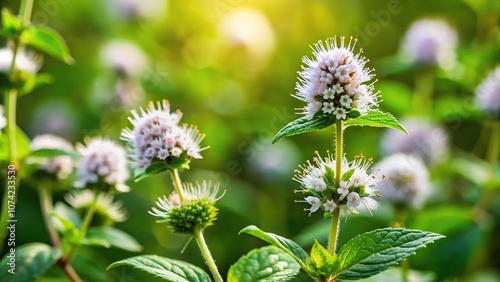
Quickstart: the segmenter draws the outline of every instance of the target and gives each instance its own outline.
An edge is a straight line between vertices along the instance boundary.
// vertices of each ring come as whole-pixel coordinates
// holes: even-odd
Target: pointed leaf
[[[33,282],[55,264],[61,256],[61,252],[57,249],[42,243],[31,243],[18,247],[15,252],[15,274],[12,273],[13,271],[9,264],[13,260],[8,256],[12,253],[7,252],[0,263],[0,281],[5,282]]]
[[[22,159],[28,155],[29,155],[30,151],[31,151],[30,146],[30,141],[29,139],[23,131],[18,127],[17,126],[15,137],[16,135],[16,140],[15,145],[16,143],[17,158]],[[1,134],[0,132],[0,161],[3,160],[8,160],[8,138],[7,134]]]
[[[1,34],[8,38],[15,38],[22,29],[22,25],[18,18],[10,12],[7,8],[3,8],[1,12],[2,16],[2,25]]]
[[[278,132],[272,141],[273,144],[286,137],[299,134],[326,128],[334,124],[336,120],[334,116],[330,116],[319,114],[311,118],[305,117],[300,118],[289,123]]]
[[[267,233],[261,230],[257,227],[253,225],[250,225],[241,230],[239,233],[246,233],[252,235],[265,241],[283,250],[290,255],[301,264],[306,261],[309,257],[307,253],[297,244],[291,240],[271,233]]]
[[[106,226],[104,227],[94,227],[89,229],[86,235],[86,239],[97,239],[105,241],[107,244],[106,248],[112,247],[121,249],[133,252],[138,252],[142,250],[142,246],[130,235],[120,230],[113,227]]]
[[[47,54],[68,64],[72,64],[74,60],[71,56],[69,49],[66,43],[60,34],[54,30],[46,27],[38,26],[32,26],[23,31],[21,35],[21,43],[26,45],[31,46]]]
[[[384,127],[396,129],[400,130],[408,134],[406,130],[390,113],[386,113],[379,111],[370,111],[365,115],[357,117],[358,118],[348,119],[344,124],[346,128],[350,126],[358,126],[379,127]]]
[[[162,257],[154,255],[145,255],[128,258],[114,263],[108,266],[107,271],[118,266],[131,266],[138,269],[166,280],[166,281],[187,282],[206,282],[211,281],[209,276],[205,271],[198,267],[185,262]]]
[[[397,264],[405,258],[415,253],[415,251],[436,240],[443,238],[445,237],[439,234],[417,230],[397,228],[385,228],[368,232],[358,236],[348,241],[338,252],[338,269],[334,275],[340,279],[351,280],[355,280],[369,277],[387,269],[389,266]]]
[[[234,264],[230,268],[228,274],[228,282],[274,281],[287,281],[297,275],[300,270],[300,265],[290,256],[282,250],[274,246],[268,246],[252,250],[248,254],[243,256]]]
[[[168,168],[167,164],[164,162],[154,162],[144,170],[138,171],[137,170],[133,181],[137,182],[149,176],[157,174],[167,170]]]

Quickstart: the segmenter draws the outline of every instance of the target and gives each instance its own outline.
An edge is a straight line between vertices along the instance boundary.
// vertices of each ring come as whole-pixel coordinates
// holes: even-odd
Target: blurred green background
[[[477,0],[416,1],[406,0],[373,1],[221,0],[168,1],[143,1],[150,9],[136,10],[124,6],[127,1],[95,1],[36,0],[32,20],[47,25],[60,32],[67,42],[76,63],[71,67],[46,56],[41,71],[53,74],[55,82],[19,99],[18,124],[31,138],[38,134],[51,133],[62,136],[74,143],[82,141],[85,136],[106,136],[118,140],[121,129],[128,126],[129,110],[160,99],[169,99],[173,109],[179,109],[184,113],[183,122],[194,124],[207,135],[202,144],[211,148],[203,152],[204,159],[192,161],[190,170],[180,174],[184,181],[209,180],[220,181],[227,194],[217,203],[221,210],[216,225],[206,231],[207,241],[223,274],[241,255],[265,243],[247,235],[238,235],[238,231],[252,223],[264,230],[297,240],[304,248],[309,248],[315,237],[325,243],[329,221],[314,213],[310,218],[302,205],[293,202],[301,197],[292,192],[300,185],[291,179],[297,166],[314,156],[314,151],[332,150],[333,129],[291,137],[272,146],[270,140],[280,128],[297,117],[294,110],[304,105],[292,96],[303,56],[312,54],[309,45],[332,36],[356,37],[377,77],[375,87],[382,95],[381,109],[392,113],[399,119],[411,116],[424,116],[443,126],[450,136],[451,156],[440,165],[431,168],[435,196],[429,200],[424,211],[410,214],[408,226],[443,233],[449,237],[417,253],[409,262],[413,269],[434,273],[435,280],[460,281],[500,281],[499,268],[500,206],[498,196],[492,196],[490,207],[479,217],[474,207],[483,191],[482,185],[467,177],[467,166],[451,169],[454,158],[483,159],[485,143],[478,138],[485,118],[475,112],[472,98],[477,85],[500,60],[499,1]],[[402,37],[412,22],[423,17],[437,17],[445,20],[458,31],[457,65],[454,69],[435,72],[432,108],[417,108],[414,103],[415,82],[421,69],[405,68],[397,59]],[[179,252],[189,238],[173,234],[147,213],[159,196],[170,193],[173,188],[167,174],[160,174],[137,183],[130,182],[132,192],[115,196],[123,202],[130,215],[127,221],[116,225],[136,238],[144,247],[143,254],[155,254],[188,261],[201,267],[206,267],[194,243],[183,253]],[[128,78],[125,93],[132,101],[123,102],[114,86],[122,78],[103,62],[102,47],[114,40],[128,41],[143,51],[148,63],[140,76]],[[79,267],[87,281],[155,281],[150,277],[130,269],[103,270],[107,264],[136,254],[106,249],[86,250],[89,263]],[[17,243],[49,242],[39,210],[37,192],[22,182],[17,207]],[[385,130],[373,128],[352,128],[346,132],[345,150],[348,158],[361,153],[378,161],[383,157],[380,142]],[[340,244],[362,232],[391,225],[392,215],[390,208],[382,206],[372,217],[368,214],[353,216],[343,223]],[[2,5],[17,14],[19,2],[2,0]],[[64,201],[60,193],[55,195],[56,201]],[[57,270],[48,274],[54,277],[61,275]],[[304,275],[296,281],[308,281]]]

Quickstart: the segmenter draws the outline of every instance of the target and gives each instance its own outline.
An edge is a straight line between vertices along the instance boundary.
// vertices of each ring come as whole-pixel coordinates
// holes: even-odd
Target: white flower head
[[[33,54],[28,53],[22,49],[18,49],[15,60],[15,69],[23,71],[34,74],[39,71],[41,60],[36,58]],[[13,58],[13,50],[7,47],[0,49],[0,72],[9,73],[10,71]]]
[[[486,112],[491,115],[496,117],[500,116],[500,65],[490,73],[482,82],[477,88],[475,97],[476,103],[480,109]]]
[[[3,106],[4,105],[0,105],[0,131],[6,126],[7,122],[7,120],[5,116],[5,110]]]
[[[200,144],[205,135],[200,133],[196,127],[178,124],[183,114],[179,111],[170,113],[170,103],[166,100],[157,103],[157,109],[151,101],[146,111],[140,109],[140,114],[134,110],[131,111],[132,115],[129,119],[133,126],[133,129],[123,129],[121,136],[122,140],[127,141],[132,150],[132,157],[134,164],[137,168],[145,168],[157,161],[164,161],[168,162],[178,158],[190,158],[201,159],[201,151],[208,147],[200,148]]]
[[[115,222],[121,222],[125,221],[128,217],[127,213],[123,206],[123,203],[119,201],[114,201],[112,194],[106,193],[100,193],[96,205],[96,214],[102,218],[105,223],[108,222],[110,223]],[[92,204],[94,200],[95,192],[86,188],[85,190],[72,192],[65,195],[64,197],[67,202],[76,209],[88,209]]]
[[[376,209],[378,204],[372,197],[379,197],[377,182],[381,180],[373,174],[369,174],[368,170],[371,164],[371,160],[367,160],[362,156],[356,156],[355,160],[349,163],[345,158],[342,162],[342,173],[338,185],[336,182],[336,165],[335,161],[329,153],[326,158],[322,158],[318,155],[313,159],[314,163],[308,162],[304,165],[299,166],[301,170],[297,170],[293,179],[301,184],[302,189],[294,191],[310,195],[301,200],[296,200],[296,202],[306,202],[312,206],[308,209],[312,213],[322,208],[325,212],[330,213],[338,207],[343,213],[357,213],[356,209],[361,204],[369,210]],[[321,182],[317,179],[322,179],[321,183],[325,185],[318,189],[316,183]]]
[[[296,93],[292,96],[308,104],[302,109],[301,113],[310,118],[321,111],[325,114],[334,115],[338,119],[347,120],[347,115],[350,111],[355,110],[363,114],[367,113],[370,109],[378,106],[378,93],[374,93],[373,82],[374,75],[373,70],[369,69],[365,66],[368,61],[361,55],[361,51],[356,54],[353,53],[356,41],[351,38],[347,46],[344,45],[345,38],[341,36],[339,45],[336,37],[328,39],[324,44],[321,40],[312,47],[313,51],[313,58],[304,57],[303,60],[304,65],[299,73],[299,81],[296,86]]]
[[[428,171],[425,165],[419,157],[399,153],[387,157],[377,164],[376,168],[384,175],[384,178],[378,185],[383,200],[387,200],[398,204],[402,204],[408,207],[416,209],[421,208],[424,203],[430,196],[432,190]]]
[[[58,156],[53,158],[49,158],[33,157],[29,158],[28,162],[38,165],[38,170],[53,176],[60,180],[66,179],[70,175],[73,170],[73,161],[70,156],[63,155],[65,156]],[[35,137],[31,142],[30,146],[32,151],[43,149],[56,149],[68,152],[70,152],[74,150],[72,145],[68,142],[62,138],[57,136],[48,134],[44,134]]]
[[[455,57],[455,50],[458,43],[458,36],[456,30],[444,21],[435,19],[422,19],[413,23],[406,33],[402,42],[402,55],[411,62],[422,64],[438,65],[444,68],[448,68],[453,64]]]
[[[383,137],[381,142],[382,152],[386,155],[391,155],[397,153],[402,153],[416,155],[423,159],[426,164],[434,164],[444,160],[449,150],[449,140],[448,135],[444,129],[424,119],[407,119],[400,122],[409,131],[409,135],[389,129]]]
[[[100,188],[107,190],[113,187],[117,190],[123,192],[128,191],[128,186],[125,185],[125,181],[129,178],[129,173],[127,165],[127,158],[125,149],[111,140],[101,138],[87,139],[84,146],[82,143],[76,146],[82,157],[78,166],[76,186],[82,188],[86,187],[95,188]]]
[[[213,224],[216,219],[218,210],[215,206],[215,202],[219,200],[224,195],[218,196],[219,190],[219,184],[203,181],[202,183],[198,183],[193,184],[189,183],[183,185],[183,189],[184,193],[182,199],[175,191],[167,197],[165,196],[159,198],[156,204],[148,214],[161,218],[158,222],[166,222],[176,233],[188,233],[192,234],[198,228],[203,229]]]
[[[145,55],[141,49],[132,43],[126,41],[116,40],[108,43],[102,48],[101,55],[102,60],[106,66],[115,70],[126,77],[138,76],[144,73],[146,69],[147,65],[147,59]]]

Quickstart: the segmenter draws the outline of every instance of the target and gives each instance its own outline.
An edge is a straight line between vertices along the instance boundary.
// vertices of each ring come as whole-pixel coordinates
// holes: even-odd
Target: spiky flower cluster
[[[127,165],[127,158],[125,149],[114,142],[110,140],[99,138],[85,140],[86,145],[79,144],[77,148],[82,156],[78,170],[77,180],[75,186],[82,188],[88,187],[91,188],[96,188],[107,191],[112,187],[119,191],[124,192],[128,191],[128,186],[125,185],[125,181],[129,178],[129,173]]]
[[[302,188],[293,192],[299,192],[311,195],[295,202],[306,202],[312,206],[307,209],[311,213],[315,212],[321,208],[327,213],[331,213],[338,208],[345,213],[357,213],[357,208],[361,205],[365,206],[369,211],[377,208],[378,204],[372,197],[380,197],[376,184],[380,180],[373,174],[369,174],[368,170],[371,164],[371,160],[367,160],[362,156],[357,156],[354,161],[348,163],[345,158],[342,163],[340,182],[336,184],[336,164],[330,153],[324,160],[316,151],[317,157],[313,159],[314,164],[308,161],[305,165],[300,165],[300,170],[296,170],[294,180],[300,183]]]
[[[184,189],[183,200],[175,191],[167,197],[159,198],[156,203],[157,207],[153,207],[149,214],[162,218],[164,219],[156,222],[165,222],[169,226],[177,233],[186,233],[193,234],[197,229],[202,230],[207,227],[212,225],[217,216],[218,210],[215,206],[215,202],[223,196],[217,197],[219,189],[219,184],[212,185],[210,182],[205,182],[193,184],[190,183],[184,184]]]
[[[500,116],[500,67],[498,67],[490,73],[483,81],[478,87],[476,91],[476,102],[479,108],[491,115],[496,117]]]
[[[151,101],[147,110],[140,109],[140,114],[134,110],[131,111],[132,115],[129,119],[133,126],[133,129],[126,128],[122,132],[121,138],[127,142],[132,150],[132,159],[136,168],[146,168],[154,162],[160,161],[164,161],[168,163],[180,158],[191,159],[189,158],[202,159],[200,152],[207,148],[200,148],[200,144],[204,137],[195,126],[181,125],[179,124],[182,114],[180,111],[170,113],[170,103],[166,100],[157,103],[157,109]]]
[[[42,172],[57,178],[57,179],[61,180],[65,179],[70,175],[73,170],[73,161],[70,156],[65,155],[63,156],[58,156],[53,158],[37,157],[31,157],[29,160],[30,163],[38,165],[37,166],[38,171]],[[62,138],[54,135],[46,134],[37,136],[32,140],[30,146],[32,151],[43,149],[55,149],[70,152],[74,150],[72,145],[68,142]]]
[[[35,74],[39,70],[40,66],[40,60],[37,60],[34,55],[27,54],[23,49],[17,51],[14,68],[23,71]],[[7,47],[0,49],[0,72],[6,73],[10,72],[12,62],[14,55],[12,49]]]
[[[384,195],[383,199],[393,202],[394,204],[416,209],[420,208],[431,194],[431,185],[429,179],[428,170],[420,158],[414,156],[402,154],[395,154],[384,159],[375,166],[385,177],[378,185],[380,192]]]
[[[96,203],[96,215],[100,221],[104,224],[116,222],[121,222],[125,221],[128,217],[126,210],[123,207],[123,203],[119,201],[114,201],[112,194],[104,193],[100,193]],[[66,194],[64,198],[71,206],[78,210],[88,210],[92,204],[94,199],[95,193],[93,190],[86,189],[82,191],[76,191],[72,193]]]
[[[451,65],[455,58],[455,51],[458,41],[457,33],[449,24],[444,21],[435,19],[422,19],[413,23],[406,33],[402,43],[402,51],[405,58],[412,62],[422,64],[439,65],[442,67],[447,67]]]
[[[299,73],[300,77],[296,87],[297,93],[292,96],[307,103],[305,107],[301,109],[303,114],[311,119],[316,113],[321,112],[327,115],[332,115],[339,120],[346,120],[350,112],[357,111],[363,114],[367,112],[378,104],[377,95],[373,93],[373,82],[370,83],[374,76],[371,69],[365,67],[367,60],[361,56],[361,52],[357,54],[353,53],[356,41],[351,39],[346,47],[342,36],[339,45],[336,38],[327,39],[325,45],[321,40],[312,47],[314,58],[303,57],[303,61],[304,65]]]

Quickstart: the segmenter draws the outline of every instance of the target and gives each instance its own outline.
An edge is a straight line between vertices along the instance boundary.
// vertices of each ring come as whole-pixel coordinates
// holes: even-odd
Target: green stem
[[[172,169],[174,170],[170,170],[170,174],[173,182],[173,185],[178,195],[181,202],[185,201],[184,200],[184,197],[182,187],[182,185],[179,174],[177,169]]]
[[[414,114],[422,114],[428,116],[432,113],[432,99],[433,93],[434,73],[434,69],[428,69],[426,68],[419,72],[416,77],[415,83],[414,100],[412,105]]]
[[[58,234],[52,222],[50,214],[53,208],[53,204],[51,190],[47,187],[42,187],[46,185],[42,185],[39,188],[39,193],[41,209],[43,218],[52,243],[56,248],[61,249],[62,245]]]
[[[94,192],[94,198],[87,212],[79,232],[79,241],[83,240],[90,225],[96,210],[98,198],[99,198],[101,193],[99,192]],[[78,248],[79,244],[74,244],[70,250],[65,258],[69,263],[75,254]]]
[[[19,167],[16,144],[16,117],[17,89],[11,89],[6,92],[5,97],[6,116],[7,118],[6,132],[8,140],[7,150],[8,154],[9,164],[15,166],[15,170],[19,172]],[[9,201],[8,196],[8,182],[6,182],[5,193],[2,202],[2,208],[0,216],[0,253],[3,249],[3,243],[7,234],[7,224],[8,210],[7,206]],[[20,8],[19,18],[22,19],[22,23],[28,25],[30,19],[34,0],[22,0]],[[19,46],[18,42],[14,41],[12,61],[10,67],[9,74],[11,77],[15,69],[15,63]],[[15,195],[17,196],[20,179],[18,177],[16,184]]]
[[[338,187],[341,180],[342,170],[343,146],[343,124],[342,120],[337,120],[336,123],[335,146],[336,157],[335,161],[336,163],[335,182]],[[340,209],[338,208],[333,211],[328,245],[328,249],[329,253],[334,254],[336,253],[337,241],[339,233],[340,221]]]
[[[392,224],[393,229],[394,228],[404,228],[407,216],[407,212],[405,208],[401,206],[396,206],[395,209],[394,220]],[[401,265],[401,272],[402,282],[408,282],[409,280],[408,276],[410,268],[409,261],[406,259],[401,262],[400,267]]]
[[[500,156],[500,121],[496,120],[491,123],[491,130],[489,144],[487,150],[486,158],[489,163],[490,167],[489,180],[485,186],[485,190],[477,205],[478,210],[478,215],[482,215],[482,212],[489,208],[496,192],[495,187],[491,187],[495,184],[493,180],[495,177],[497,168]]]
[[[216,282],[223,282],[223,280],[218,270],[214,260],[209,250],[204,238],[203,234],[203,230],[199,229],[196,229],[194,233],[195,238],[201,251],[204,258]]]
[[[34,2],[34,0],[22,0],[21,4],[20,9],[19,19],[21,22],[25,27],[29,25],[32,11]]]
[[[340,208],[336,208],[332,214],[332,219],[330,232],[328,246],[328,252],[332,254],[336,253],[338,234],[339,236],[340,218]]]
[[[404,259],[401,263],[401,270],[402,278],[402,282],[409,282],[409,273],[410,267],[408,259]]]

